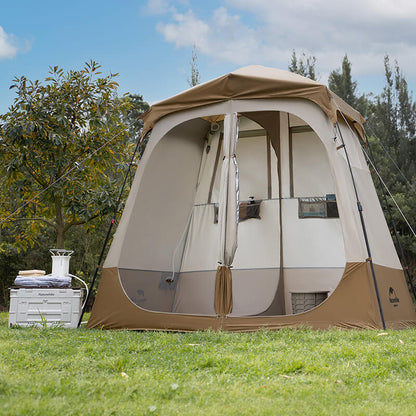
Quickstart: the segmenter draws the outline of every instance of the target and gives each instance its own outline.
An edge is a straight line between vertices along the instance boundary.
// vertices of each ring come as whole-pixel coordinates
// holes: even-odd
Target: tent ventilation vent
[[[292,313],[295,314],[305,312],[317,306],[325,300],[328,296],[328,292],[314,292],[310,293],[291,293],[292,309]]]

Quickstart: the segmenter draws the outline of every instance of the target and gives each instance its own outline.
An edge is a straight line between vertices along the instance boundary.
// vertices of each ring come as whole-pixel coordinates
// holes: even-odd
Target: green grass
[[[381,331],[342,331],[282,330],[277,332],[265,331],[250,333],[201,332],[187,333],[145,332],[20,328],[8,329],[7,314],[0,314],[0,415],[9,415],[259,415],[416,415],[416,330],[386,331],[387,335],[380,335]]]

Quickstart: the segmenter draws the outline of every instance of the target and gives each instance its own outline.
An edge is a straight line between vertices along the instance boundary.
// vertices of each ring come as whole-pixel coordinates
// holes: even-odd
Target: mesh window
[[[334,194],[328,194],[324,197],[303,197],[298,199],[299,203],[299,218],[337,218],[339,217],[336,199]]]

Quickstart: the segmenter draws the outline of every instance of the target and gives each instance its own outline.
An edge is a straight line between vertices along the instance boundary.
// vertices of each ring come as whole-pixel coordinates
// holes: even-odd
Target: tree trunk
[[[55,199],[56,222],[56,246],[55,248],[59,249],[63,249],[64,247],[64,222],[62,212],[62,207],[59,199]]]

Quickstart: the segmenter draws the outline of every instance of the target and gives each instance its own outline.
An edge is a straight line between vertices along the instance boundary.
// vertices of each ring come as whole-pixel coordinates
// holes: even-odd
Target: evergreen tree
[[[347,53],[343,58],[342,65],[342,69],[338,69],[331,72],[328,79],[328,85],[331,91],[332,91],[349,104],[353,107],[355,107],[357,103],[356,92],[357,82],[352,80],[351,71],[351,63],[348,59]]]
[[[416,155],[415,142],[416,116],[416,106],[411,93],[408,89],[407,82],[397,62],[391,65],[389,56],[385,56],[384,60],[385,78],[385,85],[381,94],[376,97],[372,115],[368,120],[366,129],[369,136],[373,136],[370,140],[380,174],[388,188],[412,227],[416,229],[416,180],[415,159]],[[410,230],[408,225],[396,208],[392,200],[389,196],[384,201],[382,189],[378,186],[378,190],[381,202],[385,210],[388,203],[391,208],[393,218],[397,228],[407,261],[414,277],[416,270],[416,240]],[[378,184],[378,179],[374,176],[374,182]]]
[[[303,52],[301,57],[298,58],[295,50],[293,50],[292,55],[291,62],[288,67],[289,71],[298,74],[316,81],[317,80],[315,67],[316,65],[316,56],[308,56]]]
[[[330,72],[328,79],[328,83],[329,89],[362,114],[364,118],[368,117],[373,109],[373,105],[370,99],[371,95],[367,96],[367,94],[357,95],[357,91],[358,83],[352,79],[352,65],[346,53],[342,62],[342,68]]]
[[[412,94],[408,89],[407,82],[396,61],[393,68],[391,67],[389,56],[385,56],[384,62],[385,74],[385,85],[382,93],[377,97],[374,114],[374,119],[371,124],[375,135],[390,149],[399,151],[400,155],[398,162],[407,170],[411,161],[414,151],[413,139],[415,138],[416,120],[416,105],[412,98]]]
[[[197,49],[195,44],[194,43],[192,51],[192,55],[190,63],[191,69],[191,75],[189,79],[187,80],[190,87],[193,87],[199,84],[200,84],[200,75],[198,67],[198,62]]]

